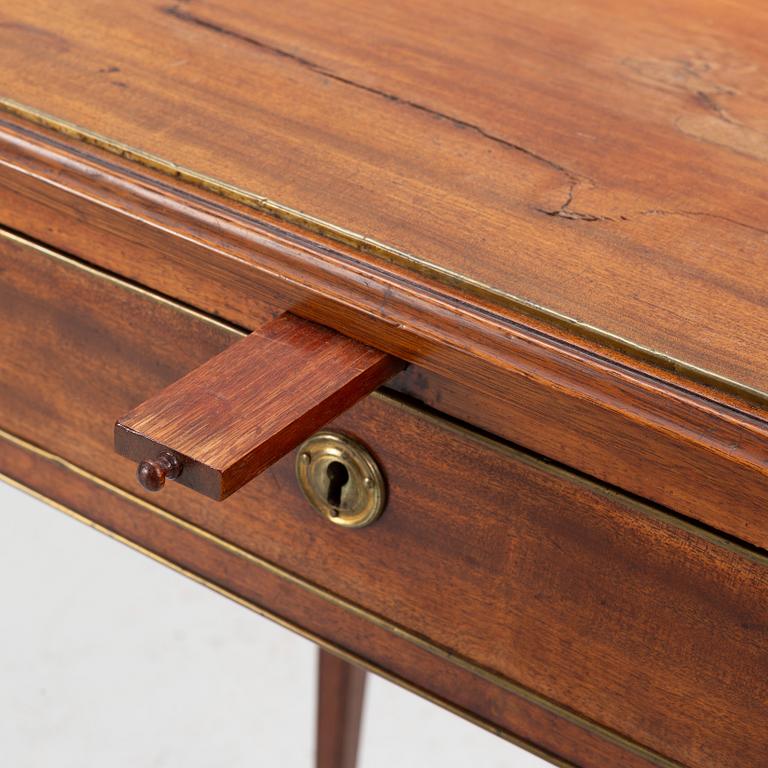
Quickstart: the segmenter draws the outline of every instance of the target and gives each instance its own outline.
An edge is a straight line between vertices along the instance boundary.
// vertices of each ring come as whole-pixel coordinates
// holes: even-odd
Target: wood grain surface
[[[309,509],[294,482],[292,456],[283,460],[219,506],[176,484],[162,497],[170,516],[161,523],[173,527],[163,546],[188,562],[198,556],[190,537],[215,537],[218,548],[236,547],[236,559],[276,564],[281,576],[429,654],[586,729],[655,764],[761,766],[766,749],[766,666],[768,569],[764,555],[574,474],[383,397],[373,396],[353,407],[332,425],[367,444],[387,475],[390,502],[377,524],[357,532],[340,532]],[[101,277],[75,304],[53,299],[77,294],[85,269],[47,262],[45,290],[39,291],[33,248],[18,268],[4,258],[7,299],[0,303],[3,327],[1,427],[59,454],[67,472],[77,465],[95,482],[107,482],[118,491],[135,487],[133,463],[117,458],[105,467],[102,456],[110,447],[113,415],[197,365],[196,356],[231,343],[233,332],[195,313]],[[155,356],[136,343],[136,325],[167,327],[168,355]],[[251,583],[226,563],[201,557],[193,567],[245,589]],[[150,534],[146,516],[129,513],[118,524],[124,535],[141,542]],[[113,513],[82,490],[80,499],[102,521]],[[302,621],[319,621],[324,617],[298,611]]]
[[[241,557],[159,519],[142,506],[156,498],[137,487],[131,462],[103,462],[112,437],[113,415],[170,383],[243,337],[232,328],[100,272],[6,237],[2,242],[0,313],[2,324],[0,364],[0,423],[68,457],[51,461],[1,439],[2,466],[0,470],[116,531],[223,587],[260,609],[267,609],[301,629],[343,647],[426,695],[506,738],[539,745],[549,757],[592,768],[614,765],[641,768],[650,763],[599,735],[534,703],[424,651],[380,628],[247,563]],[[164,329],[154,348],[159,354],[148,368],[145,363],[146,346],[129,319],[135,317]],[[164,493],[164,504],[174,510],[195,505],[203,516],[208,515],[200,497],[177,486]],[[261,502],[252,489],[243,491],[249,508],[259,510]],[[90,467],[91,479],[85,479],[72,461]],[[118,484],[108,488],[98,482],[105,476]],[[98,379],[91,374],[94,359],[99,360]],[[66,299],[78,295],[77,303]]]
[[[720,0],[644,0],[634,3],[575,0],[554,5],[539,2],[423,3],[310,0],[283,6],[234,0],[116,6],[107,0],[6,0],[0,13],[0,91],[8,108],[14,100],[108,138],[107,145],[134,158],[360,246],[369,253],[507,304],[571,318],[575,328],[636,347],[766,392],[768,301],[760,276],[766,243],[768,119],[765,108],[768,10],[764,3]]]
[[[320,648],[318,655],[318,687],[315,768],[356,768],[357,756],[366,677],[365,671]]]
[[[119,454],[140,462],[169,450],[180,464],[180,473],[175,481],[217,500],[226,498],[365,395],[370,393],[403,367],[401,361],[312,322],[285,314],[261,327],[120,417],[115,425],[115,447]],[[149,346],[162,328],[146,335]]]
[[[490,682],[407,641],[261,565],[238,550],[185,527],[177,517],[89,474],[75,465],[23,445],[16,439],[0,434],[0,474],[41,494],[43,498],[80,515],[83,522],[96,526],[212,588],[357,663],[503,737],[537,753],[556,765],[585,768],[648,768],[652,765],[670,765],[643,757],[607,737],[590,724],[571,717],[559,716],[538,704]]]
[[[249,329],[256,329],[282,308],[318,321],[381,350],[416,363],[395,385],[438,409],[596,477],[758,545],[768,548],[768,521],[763,508],[768,492],[768,428],[764,408],[697,384],[689,378],[587,343],[562,329],[545,328],[520,315],[491,305],[472,305],[464,293],[400,271],[383,272],[358,252],[276,225],[233,203],[225,208],[216,197],[146,172],[138,175],[131,163],[60,136],[45,135],[20,121],[5,120],[0,128],[0,220],[82,258]],[[48,267],[19,254],[44,275]],[[77,293],[101,292],[86,283]]]

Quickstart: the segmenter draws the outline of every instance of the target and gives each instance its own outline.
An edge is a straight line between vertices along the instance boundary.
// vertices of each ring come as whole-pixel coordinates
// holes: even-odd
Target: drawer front
[[[215,537],[275,565],[334,605],[489,684],[537,702],[547,711],[594,728],[657,764],[760,766],[768,749],[768,570],[764,556],[694,528],[666,514],[536,458],[473,433],[387,396],[371,395],[331,425],[367,444],[380,463],[388,481],[389,503],[380,520],[366,529],[342,530],[319,517],[304,500],[295,482],[291,455],[223,503],[213,503],[179,486],[170,487],[151,502]],[[0,366],[0,427],[139,497],[132,463],[111,453],[113,419],[239,338],[234,330],[11,237],[0,239]]]

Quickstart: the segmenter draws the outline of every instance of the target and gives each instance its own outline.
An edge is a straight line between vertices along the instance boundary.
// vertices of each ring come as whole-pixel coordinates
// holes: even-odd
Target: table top
[[[762,3],[694,0],[622,2],[352,2],[308,0],[284,5],[230,0],[116,5],[105,0],[6,0],[0,13],[0,93],[5,109],[69,131],[159,169],[205,183],[208,188],[366,250],[369,254],[460,287],[473,296],[568,325],[574,332],[643,354],[762,398],[768,387],[768,291],[763,270],[768,242],[768,6]]]

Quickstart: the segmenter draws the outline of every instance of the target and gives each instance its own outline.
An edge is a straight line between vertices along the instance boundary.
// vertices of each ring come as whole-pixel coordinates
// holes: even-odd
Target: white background
[[[0,482],[0,581],[2,585],[0,640],[0,766],[20,768],[311,768],[315,706],[315,647],[308,642],[7,485]],[[544,768],[546,762],[381,679],[369,675],[359,768],[489,767]]]

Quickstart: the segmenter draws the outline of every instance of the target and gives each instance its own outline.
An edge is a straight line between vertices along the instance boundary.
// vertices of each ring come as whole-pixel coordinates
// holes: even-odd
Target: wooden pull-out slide
[[[378,387],[403,366],[399,360],[314,323],[284,314],[235,344],[121,417],[115,425],[115,448],[118,453],[139,462],[137,475],[143,487],[158,491],[169,478],[215,499],[224,499],[309,437],[312,433]]]

